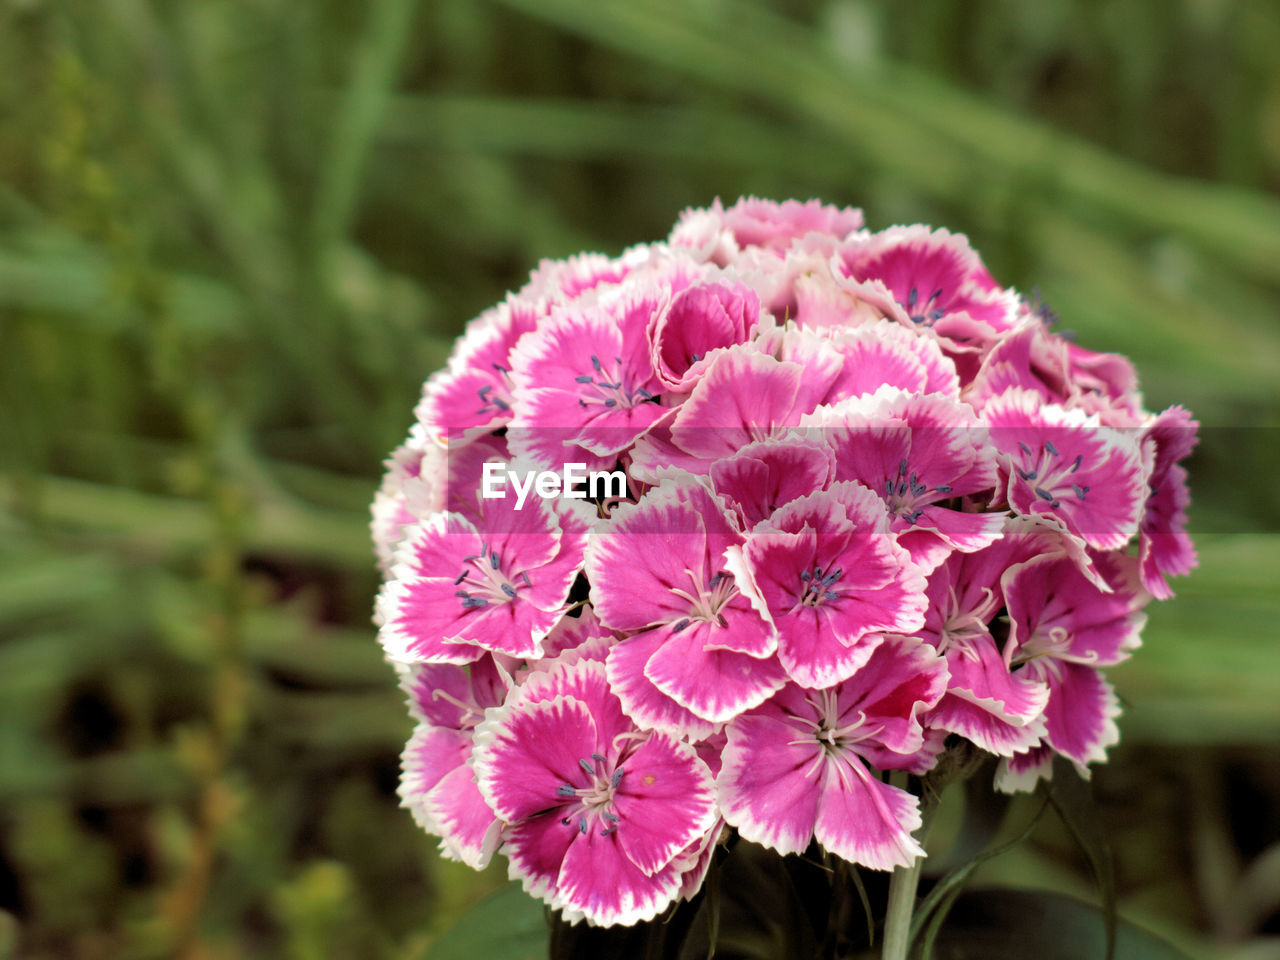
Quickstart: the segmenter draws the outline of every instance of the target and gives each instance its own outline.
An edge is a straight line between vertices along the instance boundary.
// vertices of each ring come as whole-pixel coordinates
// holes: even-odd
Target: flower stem
[[[886,913],[882,960],[906,960],[910,939],[911,920],[916,898],[916,893],[923,857],[917,857],[910,867],[897,867],[891,875]]]

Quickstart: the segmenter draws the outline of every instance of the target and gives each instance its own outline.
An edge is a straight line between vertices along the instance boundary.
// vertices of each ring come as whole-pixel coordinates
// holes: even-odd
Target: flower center
[[[857,711],[850,722],[842,724],[837,695],[832,689],[809,693],[806,701],[818,711],[817,719],[798,718],[813,729],[809,738],[793,741],[792,746],[815,742],[823,748],[822,758],[842,755],[856,744],[874,737],[882,731],[883,725],[869,724],[865,713]]]
[[[911,524],[916,523],[922,513],[922,506],[926,506],[950,494],[953,487],[945,484],[932,488],[919,481],[917,473],[909,471],[909,461],[905,458],[900,461],[897,477],[885,478],[885,497],[891,512]]]
[[[572,802],[565,804],[565,814],[561,819],[562,825],[575,826],[584,836],[593,824],[602,821],[607,825],[601,830],[601,836],[608,836],[617,831],[617,826],[621,821],[612,808],[615,793],[625,773],[623,766],[612,767],[604,755],[594,752],[589,759],[579,759],[579,764],[588,778],[587,786],[576,786],[572,783],[561,784],[557,789],[557,795]]]
[[[462,715],[457,719],[457,729],[462,730],[474,729],[484,718],[484,710],[476,705],[460,699],[445,690],[437,688],[430,693],[433,700],[443,700],[462,711]]]
[[[810,570],[802,570],[799,575],[798,595],[795,608],[803,606],[817,607],[831,601],[839,600],[843,595],[836,585],[842,578],[844,571],[839,568],[829,571],[820,566],[815,566]]]
[[[480,408],[475,412],[479,415],[485,415],[510,412],[510,406],[504,398],[495,393],[495,389],[501,389],[492,384],[486,384],[477,389],[477,394],[481,402]],[[508,390],[510,383],[510,370],[503,365],[495,362],[492,367],[506,383]]]
[[[689,576],[693,587],[692,592],[672,587],[671,592],[687,600],[690,605],[689,616],[676,622],[673,627],[673,633],[677,633],[685,629],[694,621],[713,622],[722,627],[727,627],[728,623],[722,612],[723,608],[738,594],[738,590],[731,576],[725,571],[717,571],[704,586],[700,586],[699,579],[691,570],[686,569],[685,573]]]
[[[1053,626],[1046,630],[1039,630],[1020,647],[1011,663],[1011,669],[1026,664],[1029,671],[1043,679],[1050,674],[1059,675],[1061,662],[1092,663],[1097,659],[1095,655],[1080,656],[1071,653],[1073,635],[1063,626]]]
[[[585,407],[602,405],[607,408],[631,408],[642,402],[656,400],[655,395],[641,387],[625,386],[621,373],[622,360],[619,356],[614,358],[616,364],[611,375],[607,375],[604,366],[598,356],[592,355],[591,360],[595,375],[582,374],[575,377],[575,382],[583,386],[578,399],[579,406]]]
[[[940,632],[938,651],[941,655],[954,645],[961,655],[971,660],[978,660],[978,654],[973,648],[973,641],[988,633],[988,623],[996,611],[997,599],[992,588],[983,588],[981,601],[971,610],[962,610],[954,582],[949,588],[947,610]]]
[[[526,571],[513,578],[503,572],[501,558],[497,552],[489,548],[488,544],[482,544],[480,554],[466,557],[461,571],[454,581],[455,585],[460,587],[465,584],[469,589],[458,589],[455,593],[464,609],[481,609],[493,604],[505,604],[515,600],[519,589],[533,585]]]
[[[1060,498],[1069,492],[1084,501],[1091,488],[1074,483],[1070,478],[1083,464],[1083,454],[1079,454],[1071,461],[1066,460],[1051,441],[1045,439],[1037,456],[1025,442],[1018,441],[1018,446],[1023,451],[1026,469],[1016,468],[1017,475],[1032,488],[1036,496],[1054,508],[1061,506]]]
[[[930,327],[945,314],[945,310],[938,306],[944,291],[940,288],[935,289],[927,300],[921,301],[918,287],[912,286],[908,291],[906,303],[898,302],[907,313],[912,322]]]

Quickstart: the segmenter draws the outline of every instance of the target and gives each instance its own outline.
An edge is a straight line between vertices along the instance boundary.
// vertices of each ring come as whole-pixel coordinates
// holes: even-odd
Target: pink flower
[[[691,846],[704,840],[716,819],[712,775],[690,746],[661,733],[641,731],[625,716],[598,660],[582,660],[544,674],[534,674],[505,706],[491,711],[477,733],[474,763],[482,796],[507,825],[503,839],[513,875],[521,878],[527,891],[561,910],[596,924],[629,924],[652,918],[680,894],[683,874],[691,865],[679,857]]]
[[[914,396],[886,386],[869,397],[826,408],[804,421],[804,425],[819,428],[836,453],[836,479],[858,481],[881,496],[892,518],[890,528],[916,564],[930,571],[953,550],[971,552],[992,543],[1001,533],[1003,514],[964,511],[962,497],[988,499],[998,479],[994,451],[989,445],[985,426],[966,404],[934,394]]]
[[[510,297],[504,303],[482,315],[470,324],[455,350],[447,369],[436,374],[424,384],[423,396],[416,411],[419,421],[428,426],[434,439],[466,442],[504,425],[511,418],[510,352],[521,336],[535,328],[541,316],[538,305]]]
[[[1012,389],[989,402],[983,410],[993,444],[1001,453],[1002,471],[1007,479],[1005,494],[1011,507],[1020,515],[1046,518],[1088,546],[1101,550],[1121,549],[1138,531],[1145,499],[1146,475],[1137,438],[1130,433],[1101,426],[1096,416],[1043,402],[1043,398],[1028,389]]]
[[[632,470],[643,479],[657,479],[672,467],[703,474],[713,461],[733,455],[739,448],[756,441],[778,438],[816,406],[840,371],[840,359],[832,350],[829,364],[816,374],[801,364],[762,353],[751,344],[743,344],[718,352],[713,363],[672,417],[638,442],[632,452]]]
[[[1047,548],[1057,555],[1055,535],[1024,532],[1026,524],[1013,523],[1000,541],[973,554],[954,553],[930,576],[926,593],[930,601],[923,629],[917,634],[946,656],[949,678],[946,694],[928,716],[928,725],[965,736],[982,749],[1006,757],[1038,745],[1045,732],[1043,713],[1050,694],[1048,685],[1026,668],[1011,671],[1000,644],[991,632],[993,622],[1005,606],[1001,576],[1013,566],[1037,556]]]
[[[526,286],[469,324],[446,369],[427,381],[408,440],[392,454],[372,509],[371,533],[384,581],[375,612],[382,649],[406,680],[416,727],[404,755],[403,802],[448,855],[480,867],[500,844],[526,888],[574,922],[634,924],[699,891],[722,835],[737,834],[789,854],[815,843],[848,860],[887,871],[919,857],[917,799],[886,784],[877,771],[929,772],[947,742],[963,739],[1000,757],[997,789],[1030,790],[1062,755],[1085,772],[1117,738],[1119,705],[1105,671],[1136,648],[1145,606],[1196,563],[1186,528],[1187,468],[1197,424],[1181,406],[1148,414],[1127,358],[1092,351],[1055,332],[1048,308],[999,285],[963,236],[917,224],[868,233],[856,209],[749,198],[685,212],[667,242],[541,263]],[[531,471],[566,474],[623,471],[623,489],[560,492],[525,484]]]
[[[1143,446],[1154,451],[1148,494],[1139,531],[1140,571],[1143,585],[1156,599],[1166,599],[1173,595],[1165,577],[1189,574],[1198,561],[1193,544],[1185,531],[1186,511],[1190,499],[1186,471],[1179,463],[1191,453],[1198,441],[1196,434],[1199,425],[1183,407],[1175,406],[1164,410],[1150,422],[1143,434]]]
[[[828,445],[808,440],[790,439],[750,443],[731,456],[717,461],[711,466],[710,477],[715,493],[721,497],[741,530],[748,531],[775,513],[778,508],[818,490],[826,489],[833,478],[835,463],[834,453]]]
[[[1115,719],[1120,710],[1115,694],[1099,668],[1118,663],[1137,647],[1145,616],[1140,610],[1146,600],[1130,557],[1109,556],[1098,563],[1113,590],[1104,594],[1067,556],[1048,554],[1017,565],[1006,571],[1002,583],[1011,626],[1005,660],[1014,669],[1021,667],[1027,679],[1042,681],[1050,690],[1045,712],[1045,744],[1073,761],[1083,772],[1089,763],[1105,760],[1105,749],[1119,740]]]
[[[725,565],[725,551],[742,540],[708,490],[690,478],[683,482],[669,482],[647,493],[637,504],[618,507],[608,522],[596,525],[588,541],[585,572],[592,585],[594,608],[602,624],[627,636],[609,651],[608,678],[628,715],[640,724],[681,736],[705,737],[718,724],[763,701],[783,684],[785,676],[773,656],[778,646],[772,628],[740,591],[740,585]]]
[[[746,341],[758,322],[760,315],[759,299],[753,290],[741,284],[713,282],[692,285],[679,292],[654,319],[651,331],[653,364],[657,374],[668,389],[679,390],[690,384],[705,372],[713,352]]]
[[[915,394],[939,394],[959,398],[959,382],[954,362],[943,353],[936,339],[915,334],[900,325],[887,321],[879,321],[844,330],[832,335],[835,347],[845,357],[841,376],[832,390],[837,399],[872,394],[885,384]]]
[[[946,665],[929,646],[911,638],[891,637],[878,646],[868,663],[851,678],[826,690],[807,690],[791,684],[766,703],[731,722],[717,786],[723,816],[745,838],[784,853],[802,853],[814,838],[826,849],[852,862],[883,871],[910,864],[924,852],[911,834],[921,823],[916,797],[880,781],[868,767],[922,771],[929,767],[941,742],[927,738],[918,716],[938,701],[946,687]]]
[[[498,844],[501,825],[481,796],[468,763],[473,746],[473,732],[487,708],[499,706],[507,693],[508,679],[490,656],[465,667],[449,665],[409,665],[402,674],[402,684],[409,695],[410,712],[419,721],[402,755],[402,776],[399,792],[403,803],[425,830],[442,838],[441,852],[476,869],[484,868]]]
[[[515,453],[554,471],[569,462],[582,463],[590,470],[612,470],[620,452],[630,447],[667,411],[656,402],[664,387],[655,374],[644,335],[660,303],[658,290],[648,290],[606,310],[597,308],[563,310],[521,339],[511,354],[512,418],[506,439]]]
[[[672,245],[688,249],[696,255],[722,264],[731,261],[742,248],[759,247],[779,256],[785,253],[793,241],[813,232],[841,238],[863,227],[863,218],[861,210],[823,205],[817,199],[803,203],[790,199],[781,203],[750,197],[741,199],[726,211],[717,198],[710,209],[686,209],[670,237]]]
[[[880,307],[885,314],[907,325],[941,335],[950,350],[964,352],[979,350],[1016,323],[1017,298],[1000,290],[964,236],[920,225],[891,227],[881,233],[851,238],[837,254],[836,272],[846,278],[850,290]]]
[[[731,549],[729,567],[777,632],[778,657],[788,676],[804,687],[825,688],[855,674],[867,661],[886,632],[911,633],[922,625],[925,602],[922,575],[890,534],[887,513],[877,495],[857,483],[845,482],[787,503],[754,528],[742,547]]]
[[[538,657],[541,653],[541,641],[563,614],[570,588],[581,567],[585,528],[541,499],[516,510],[513,497],[484,500],[478,524],[459,513],[437,513],[413,532],[402,547],[390,579],[379,597],[380,639],[389,656],[402,661],[465,663],[478,659],[486,650],[515,657]]]

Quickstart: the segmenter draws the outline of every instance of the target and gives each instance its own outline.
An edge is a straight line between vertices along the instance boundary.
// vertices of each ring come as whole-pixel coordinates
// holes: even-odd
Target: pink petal
[[[688,399],[680,407],[670,426],[672,441],[677,447],[698,458],[712,461],[729,456],[753,441],[770,437],[781,427],[794,425],[805,410],[800,408],[798,399],[807,371],[799,364],[778,360],[757,350],[750,343],[719,352],[706,374],[698,381]],[[635,455],[637,460],[645,460],[639,443]]]
[[[1059,662],[1053,665],[1055,669],[1046,671],[1051,693],[1045,713],[1047,743],[1082,768],[1093,762],[1103,762],[1106,758],[1106,748],[1118,742],[1120,734],[1114,720],[1121,712],[1118,700],[1111,686],[1103,677],[1101,671],[1080,664]]]
[[[739,246],[761,246],[780,252],[788,248],[792,241],[810,233],[816,232],[839,238],[861,228],[863,224],[862,211],[856,208],[841,208],[821,204],[817,199],[804,202],[789,200],[779,203],[754,197],[741,198],[723,214],[724,226],[731,232]]]
[[[993,639],[987,633],[965,641],[954,642],[947,648],[947,662],[950,675],[947,691],[987,710],[1009,723],[1021,725],[1030,723],[1042,714],[1049,695],[1048,687],[1019,671],[1011,673]]]
[[[568,698],[584,706],[592,719],[597,740],[594,750],[578,755],[586,758],[592,751],[615,755],[614,740],[621,734],[633,732],[634,726],[625,716],[617,697],[610,687],[602,659],[589,658],[584,661],[570,656],[553,662],[549,668],[528,674],[507,706],[514,710],[525,704]]]
[[[779,664],[771,657],[762,659],[719,647],[711,647],[713,629],[710,624],[699,623],[674,636],[666,629],[667,639],[659,645],[644,667],[644,676],[661,692],[700,718],[713,723],[721,723],[762,702],[783,685],[786,678]],[[760,621],[753,611],[747,611],[752,619]]]
[[[1048,745],[1041,745],[1002,760],[998,766],[994,784],[998,790],[1008,793],[1033,791],[1041,779],[1046,781],[1051,780],[1054,752]]]
[[[621,849],[620,832],[601,837],[599,831],[589,831],[583,836],[572,830],[575,838],[566,851],[556,883],[555,906],[579,912],[591,923],[605,926],[628,925],[653,918],[676,898],[680,888],[680,874],[668,867],[648,876],[630,860]]]
[[[687,490],[671,487],[652,490],[637,504],[618,507],[607,525],[597,525],[589,538],[584,566],[592,588],[593,605],[603,625],[616,630],[642,630],[655,623],[676,621],[688,613],[688,600],[672,592],[672,588],[692,589],[691,573],[702,573],[708,564],[706,527],[701,508],[704,501]]]
[[[617,827],[618,841],[624,854],[647,875],[651,875],[669,864],[676,854],[700,837],[710,828],[716,817],[714,785],[710,772],[691,747],[660,733],[655,733],[625,759],[625,773],[620,781],[614,803],[614,811],[622,819]]]
[[[750,528],[773,513],[778,507],[827,486],[832,476],[834,461],[830,448],[824,445],[802,441],[779,440],[750,444],[730,458],[712,463],[710,474],[716,492],[730,502],[740,518],[744,529]]]
[[[476,785],[473,772],[465,763],[448,774],[431,793],[428,804],[430,812],[441,833],[443,852],[477,870],[485,868],[498,845],[501,824],[483,799]]]
[[[524,890],[531,895],[552,902],[557,893],[561,868],[571,845],[582,837],[578,830],[562,825],[558,811],[553,811],[509,824],[504,828],[502,848],[508,859],[511,877],[521,879]]]
[[[890,636],[877,646],[865,666],[838,688],[837,696],[843,722],[856,712],[862,714],[866,722],[878,729],[871,741],[897,753],[908,754],[918,751],[923,744],[923,731],[918,716],[939,702],[947,687],[948,675],[946,663],[931,646],[913,637]]]
[[[471,749],[470,737],[453,730],[443,729],[420,723],[415,728],[401,756],[402,775],[398,790],[403,806],[409,809],[419,824],[430,833],[439,835],[440,829],[430,810],[428,799],[433,789],[453,771],[461,767],[465,769]]]
[[[796,743],[798,728],[773,717],[749,715],[738,718],[727,727],[728,741],[723,754],[723,765],[717,781],[721,809],[726,820],[746,839],[786,854],[803,852],[811,841],[817,816],[823,766],[821,748],[814,744]]]
[[[575,784],[581,777],[579,760],[599,751],[600,741],[595,722],[587,706],[577,700],[558,697],[552,700],[529,703],[496,714],[478,729],[473,760],[481,793],[488,804],[502,820],[510,821],[523,820],[564,803],[557,791],[562,784]]]
[[[835,759],[828,761],[824,773],[821,798],[814,834],[825,849],[851,862],[879,870],[889,870],[910,865],[925,852],[910,834],[922,825],[917,799],[908,792],[878,781],[856,757],[847,762]]]
[[[693,285],[684,289],[654,318],[651,335],[653,364],[660,379],[670,388],[679,389],[691,384],[707,370],[712,352],[747,341],[760,316],[760,301],[754,291],[745,285],[718,282]]]
[[[696,740],[709,736],[716,729],[714,724],[696,715],[659,690],[645,675],[646,665],[661,645],[667,634],[657,631],[650,631],[621,641],[610,650],[606,662],[607,674],[611,688],[619,699],[625,712],[638,726]]]
[[[999,756],[1009,757],[1039,744],[1045,732],[1044,721],[1038,718],[1021,726],[1010,723],[998,710],[994,711],[969,699],[948,693],[927,716],[925,721],[930,725],[965,737],[982,749]]]

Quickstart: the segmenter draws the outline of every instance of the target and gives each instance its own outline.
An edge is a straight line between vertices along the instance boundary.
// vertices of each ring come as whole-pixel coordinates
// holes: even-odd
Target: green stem
[[[906,960],[910,942],[910,932],[912,915],[915,904],[916,893],[923,857],[917,857],[910,867],[898,867],[893,871],[890,881],[883,946],[882,960]]]

